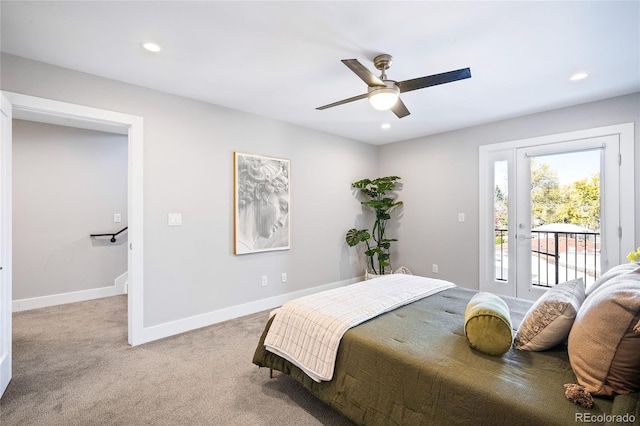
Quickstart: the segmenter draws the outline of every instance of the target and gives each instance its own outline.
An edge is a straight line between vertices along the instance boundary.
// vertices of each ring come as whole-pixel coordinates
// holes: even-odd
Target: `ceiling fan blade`
[[[337,106],[358,100],[367,98],[368,94],[363,94],[357,96],[346,99],[316,108],[318,110],[322,110]]]
[[[379,78],[372,73],[356,59],[347,59],[341,61],[348,67],[369,86],[379,86],[384,87],[385,83]]]
[[[399,88],[401,93],[447,83],[469,78],[471,77],[470,69],[468,68],[461,69],[432,75],[395,83]]]
[[[399,119],[411,114],[407,108],[400,98],[399,97],[396,103],[395,103],[391,109],[391,110]]]

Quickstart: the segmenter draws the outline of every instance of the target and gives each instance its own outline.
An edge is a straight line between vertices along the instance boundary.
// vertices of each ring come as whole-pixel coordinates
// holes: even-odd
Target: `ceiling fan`
[[[416,90],[464,79],[471,78],[470,67],[398,82],[387,79],[386,70],[392,65],[392,56],[388,54],[382,54],[375,57],[373,61],[375,68],[381,71],[381,76],[377,77],[372,73],[356,59],[346,59],[341,61],[368,85],[367,93],[315,108],[319,111],[361,99],[368,98],[373,107],[380,110],[391,110],[399,119],[411,114],[399,97],[400,93]]]

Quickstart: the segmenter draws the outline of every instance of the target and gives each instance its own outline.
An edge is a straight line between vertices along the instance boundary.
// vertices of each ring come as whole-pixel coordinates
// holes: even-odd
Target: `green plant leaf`
[[[368,231],[363,229],[364,230],[358,230],[354,228],[348,231],[345,237],[345,240],[350,247],[352,247],[362,242],[366,241],[370,239],[370,235]]]
[[[373,248],[369,249],[364,252],[368,257],[372,257],[376,255],[377,253],[378,257],[378,258],[382,255],[384,255],[384,253],[381,249],[377,248]]]
[[[371,180],[369,179],[362,179],[362,180],[352,183],[352,187],[354,188],[361,189],[366,188],[370,183],[371,185]]]

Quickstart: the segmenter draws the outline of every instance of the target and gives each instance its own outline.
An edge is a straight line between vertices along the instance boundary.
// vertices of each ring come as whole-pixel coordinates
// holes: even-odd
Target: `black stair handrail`
[[[125,227],[119,231],[115,233],[95,234],[90,234],[90,237],[96,237],[107,236],[111,236],[110,242],[114,243],[115,241],[116,243],[116,236],[128,229],[128,227]]]

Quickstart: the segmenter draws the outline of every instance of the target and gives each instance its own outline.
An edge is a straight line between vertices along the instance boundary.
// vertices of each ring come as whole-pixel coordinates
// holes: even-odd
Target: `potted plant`
[[[387,222],[391,217],[391,212],[404,203],[396,200],[397,196],[394,192],[400,177],[396,176],[388,176],[371,180],[365,179],[352,183],[351,187],[358,191],[368,199],[360,203],[375,211],[375,221],[370,233],[367,229],[350,229],[347,233],[345,239],[349,246],[353,247],[363,242],[367,245],[364,254],[368,257],[367,266],[367,274],[382,275],[392,273],[389,250],[392,242],[398,240],[385,237]]]
[[[633,251],[628,254],[627,259],[632,263],[636,263],[640,264],[640,247],[638,247],[636,251]]]

